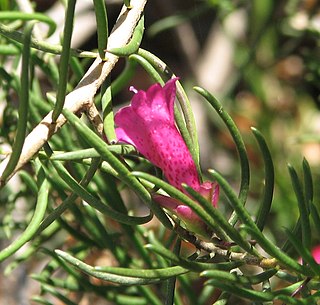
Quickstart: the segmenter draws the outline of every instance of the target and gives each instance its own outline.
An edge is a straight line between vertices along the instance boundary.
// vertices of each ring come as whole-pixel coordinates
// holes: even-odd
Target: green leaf
[[[56,151],[50,156],[50,160],[63,161],[73,161],[85,159],[94,158],[100,157],[100,154],[93,148],[86,148],[88,149],[74,150],[76,151],[64,152]],[[117,144],[115,145],[107,145],[108,150],[113,153],[120,155],[127,155],[134,154],[136,153],[136,149],[131,145],[123,145]],[[41,151],[39,154],[41,158],[45,155]]]
[[[153,215],[151,214],[147,216],[143,217],[135,217],[126,215],[118,212],[110,208],[104,204],[97,198],[90,193],[73,178],[63,166],[59,161],[52,161],[52,163],[60,177],[67,183],[74,192],[89,204],[93,207],[98,210],[102,213],[107,215],[117,221],[124,223],[133,225],[134,224],[142,224],[148,222],[152,219]]]
[[[256,275],[244,276],[237,275],[236,273],[230,273],[222,271],[216,270],[209,270],[203,271],[200,275],[200,276],[205,277],[212,278],[227,282],[231,284],[232,283],[233,283],[245,286],[248,285],[255,285],[261,283],[266,280],[267,280],[276,274],[278,270],[276,269],[271,269]],[[209,285],[210,281],[208,281]]]
[[[59,292],[59,290],[49,286],[49,285],[42,284],[41,289],[42,287],[43,292],[48,293],[52,295],[62,302],[66,305],[77,305],[77,303],[76,303],[69,299],[69,298],[66,293],[65,295]]]
[[[274,185],[274,167],[271,155],[265,140],[262,134],[255,128],[251,128],[254,135],[258,143],[263,157],[264,163],[265,176],[264,187],[264,191],[257,216],[256,223],[258,228],[262,231],[267,220],[267,218],[270,212],[273,197]]]
[[[298,273],[303,274],[307,276],[313,275],[309,268],[305,268],[307,267],[301,265],[294,259],[289,256],[283,252],[273,243],[269,240],[263,235],[261,234],[257,234],[257,231],[252,229],[253,228],[243,225],[242,228],[252,235],[252,237],[256,239],[257,243],[269,254],[271,255],[278,260],[280,264],[284,266],[290,270],[293,270]]]
[[[238,267],[244,264],[240,261],[232,262],[209,263],[206,263],[193,261],[176,255],[172,252],[163,246],[159,244],[155,245],[156,244],[147,244],[146,247],[149,250],[158,254],[171,261],[175,264],[196,272],[201,272],[208,269],[225,270],[230,270]]]
[[[84,125],[78,117],[71,112],[65,109],[63,113],[71,124],[73,125],[82,137],[87,143],[98,151],[101,157],[106,161],[118,172],[119,178],[138,194],[142,200],[146,203],[155,214],[165,227],[171,228],[172,227],[171,223],[165,214],[159,206],[153,202],[149,193],[138,180],[136,177],[132,176],[130,172],[124,164],[108,150],[105,142],[88,127]]]
[[[132,60],[130,60],[129,57],[126,61],[126,63],[125,67],[121,73],[111,84],[111,92],[113,96],[114,96],[122,90],[128,84],[130,80],[134,77],[137,65],[136,61]]]
[[[291,242],[295,249],[302,258],[308,265],[310,268],[314,273],[314,275],[319,275],[320,273],[320,265],[318,264],[317,263],[310,252],[310,248],[306,248],[296,237],[295,235],[291,233],[288,229],[285,229],[285,230],[290,242]]]
[[[94,277],[99,279],[116,283],[123,285],[145,285],[162,281],[171,277],[186,273],[188,270],[178,266],[161,269],[141,269],[143,270],[126,268],[114,267],[107,267],[99,268],[91,266],[74,257],[67,253],[60,250],[55,250],[55,253],[61,258],[83,272]]]
[[[281,299],[286,296],[287,296],[294,300],[290,295],[301,285],[303,281],[298,282],[294,284],[283,289],[279,289],[279,290],[271,292],[265,291],[259,291],[252,289],[239,286],[224,280],[226,278],[220,278],[216,279],[212,279],[207,283],[221,289],[222,290],[246,299],[254,301],[262,301],[260,302],[272,301],[276,299]],[[297,302],[293,304],[298,304]]]
[[[165,299],[165,305],[174,305],[174,301],[176,288],[176,277],[172,277],[166,281],[164,286],[166,298]],[[174,254],[179,255],[181,248],[181,239],[178,238],[174,246]],[[178,295],[177,293],[176,296]]]
[[[68,80],[68,73],[70,57],[70,51],[73,28],[74,14],[75,10],[76,0],[69,0],[67,5],[67,9],[65,19],[64,29],[63,36],[62,50],[60,58],[59,69],[59,80],[56,99],[56,103],[53,110],[52,117],[52,122],[55,122],[60,114],[64,106],[65,99]]]
[[[194,87],[194,90],[205,98],[216,111],[226,125],[234,141],[239,154],[240,162],[241,176],[240,183],[239,198],[240,202],[244,205],[247,199],[248,191],[249,191],[250,173],[248,157],[244,143],[240,133],[236,125],[229,114],[224,110],[223,106],[216,98],[203,88],[199,87]],[[234,212],[229,221],[234,226],[237,221],[237,216]]]
[[[308,249],[310,249],[311,245],[311,229],[309,219],[309,214],[307,206],[303,192],[302,187],[297,174],[294,168],[290,165],[288,165],[288,169],[290,174],[292,185],[296,196],[299,209],[301,222],[302,236],[302,245]]]
[[[132,175],[142,178],[152,183],[161,188],[168,194],[172,197],[177,199],[184,204],[188,206],[208,225],[211,230],[219,232],[223,229],[227,235],[231,238],[235,238],[245,249],[251,252],[251,247],[243,240],[238,231],[228,224],[226,220],[218,209],[214,209],[203,197],[199,195],[194,191],[188,189],[192,194],[194,196],[202,203],[203,207],[186,195],[174,187],[165,182],[160,179],[148,174],[141,172],[132,172]]]
[[[15,20],[32,21],[38,21],[46,23],[49,26],[48,37],[52,35],[55,32],[56,28],[56,24],[50,17],[45,15],[46,14],[38,13],[29,13],[14,11],[3,11],[1,12],[0,13],[0,20],[10,20],[17,21]]]
[[[30,48],[31,36],[34,24],[34,22],[29,22],[25,28],[24,33],[22,56],[21,83],[21,87],[19,93],[19,118],[17,127],[15,140],[12,149],[12,153],[8,162],[4,170],[0,179],[0,185],[5,183],[6,179],[11,175],[15,168],[19,160],[24,142],[27,128],[28,117],[29,111],[29,81],[30,65]]]
[[[313,182],[311,170],[310,166],[307,160],[304,157],[303,161],[303,165],[304,181],[304,188],[305,200],[308,212],[310,211],[310,206],[313,201],[314,192],[313,187]]]
[[[45,41],[40,41],[33,38],[32,37],[30,44],[31,47],[44,52],[47,53],[57,54],[61,54],[62,50],[62,46],[60,45],[56,45],[48,43]],[[11,40],[18,42],[24,45],[24,43],[25,35],[17,31],[16,31],[5,25],[0,23],[0,34]],[[70,49],[71,51],[71,55],[74,56],[78,57],[95,58],[97,57],[97,53],[87,51],[83,51],[75,49]]]
[[[233,226],[231,226],[218,209],[212,206],[213,205],[190,187],[184,186],[184,187],[190,195],[196,199],[196,201],[200,203],[201,205],[205,210],[212,218],[216,223],[214,230],[217,231],[218,237],[221,230],[221,228],[222,228],[226,234],[230,237],[232,241],[236,243],[246,251],[250,253],[255,254],[251,246],[239,233]]]
[[[241,222],[252,228],[252,230],[256,231],[256,234],[262,235],[260,230],[259,230],[257,226],[252,219],[251,216],[247,210],[246,210],[241,201],[240,198],[238,198],[233,190],[224,177],[214,170],[208,170],[209,173],[212,178],[217,181],[219,185],[224,191],[228,199],[231,206],[234,210]]]
[[[105,56],[105,50],[107,45],[108,39],[108,20],[106,7],[105,2],[104,0],[93,0],[94,4],[95,13],[97,26],[98,46],[98,48],[99,54],[101,59],[104,60]]]
[[[318,210],[314,204],[311,204],[310,207],[310,213],[313,220],[313,222],[317,231],[319,237],[320,233],[320,216]]]
[[[137,52],[139,48],[142,41],[144,30],[144,16],[143,14],[134,30],[132,37],[129,43],[123,47],[119,48],[115,48],[108,50],[107,51],[115,55],[120,56],[128,56]]]
[[[38,174],[38,193],[36,207],[32,218],[30,222],[27,227],[21,235],[7,247],[0,251],[0,263],[6,259],[17,251],[24,245],[34,237],[35,237],[38,228],[45,214],[47,208],[49,191],[49,185],[48,181],[44,178],[44,172],[41,168]]]

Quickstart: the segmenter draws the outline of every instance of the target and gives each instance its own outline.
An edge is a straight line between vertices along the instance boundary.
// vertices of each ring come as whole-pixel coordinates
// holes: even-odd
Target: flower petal
[[[312,249],[312,255],[315,260],[319,265],[320,263],[320,245],[317,246]]]
[[[123,108],[115,115],[115,122],[118,127],[116,131],[118,139],[134,145],[141,154],[142,154],[154,164],[163,170],[165,176],[170,184],[182,190],[181,184],[185,183],[194,188],[198,188],[200,183],[196,167],[191,155],[181,135],[175,125],[173,114],[173,110],[176,90],[175,85],[176,79],[171,79],[163,88],[158,84],[153,85],[145,92],[141,90],[134,95],[131,106]]]
[[[214,182],[207,181],[203,183],[202,183],[198,189],[197,190],[201,195],[209,201],[210,201],[216,208],[219,197],[219,187],[218,183]]]
[[[188,148],[175,124],[174,117],[174,106],[176,91],[176,84],[177,78],[169,80],[163,88],[158,84],[154,84],[146,91],[134,89],[135,94],[132,99],[131,105],[121,109],[115,114],[116,132],[118,140],[129,143],[135,146],[137,150],[155,165],[161,168],[169,183],[183,192],[182,184],[185,183],[197,191],[216,207],[219,195],[219,187],[217,183],[207,181],[201,184],[195,164]],[[207,226],[197,214],[189,207],[182,204],[177,199],[154,193],[153,198],[157,203],[171,212],[183,221],[187,229],[206,239],[210,239],[210,233]]]
[[[144,121],[140,119],[137,115],[133,110],[131,106],[129,106],[121,109],[116,113],[115,117],[115,121],[118,126],[115,131],[119,142],[120,141],[134,145],[139,151],[147,157],[144,147],[147,147],[147,136],[148,138],[147,132]],[[138,149],[141,148],[142,150]]]
[[[164,195],[154,194],[153,198],[159,205],[168,210],[173,214],[177,216],[181,220],[182,220],[188,230],[200,236],[205,239],[209,239],[211,235],[206,225],[198,215],[189,207],[185,205],[181,204],[181,202],[174,198],[169,197]]]
[[[187,229],[194,233],[195,233],[205,239],[210,239],[211,235],[209,232],[207,225],[203,222],[201,218],[189,207],[184,205],[179,205],[176,209],[175,214],[182,220],[186,226]]]
[[[177,199],[163,195],[158,194],[154,194],[152,197],[154,201],[158,203],[161,206],[167,209],[172,212],[174,212],[177,207],[181,204]]]
[[[124,142],[130,144],[134,146],[134,144],[131,139],[126,133],[124,129],[120,128],[116,128],[116,136],[119,142]]]
[[[160,84],[154,84],[146,91],[139,90],[134,96],[131,104],[133,109],[139,117],[147,121],[152,121],[154,120],[166,122],[170,124],[174,125],[174,105],[176,90],[175,81],[176,83],[177,77],[167,82],[163,88]]]
[[[167,82],[163,88],[165,96],[165,101],[167,102],[167,106],[169,115],[170,121],[174,121],[174,104],[176,93],[176,81],[180,78],[173,78]]]

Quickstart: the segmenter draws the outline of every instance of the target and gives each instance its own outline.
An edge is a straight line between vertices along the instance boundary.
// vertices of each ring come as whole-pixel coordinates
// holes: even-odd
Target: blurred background
[[[202,86],[219,99],[235,121],[243,136],[250,159],[251,171],[250,198],[247,206],[249,210],[256,211],[257,201],[261,193],[263,181],[263,164],[258,147],[249,127],[256,127],[264,134],[272,154],[276,172],[276,186],[272,211],[265,231],[280,244],[284,239],[282,227],[292,228],[296,221],[298,213],[286,165],[291,162],[301,173],[301,163],[304,157],[309,161],[314,175],[316,197],[319,204],[320,151],[320,5],[318,0],[243,0],[149,0],[145,12],[145,31],[142,47],[152,52],[163,60],[180,79],[190,98],[196,118],[201,151],[201,162],[204,172],[209,168],[214,168],[223,173],[234,185],[236,190],[239,186],[239,166],[237,154],[233,141],[221,120],[200,96],[193,92],[192,86]],[[30,296],[40,288],[26,276],[31,272],[42,269],[38,262],[30,260],[8,276],[0,275],[0,304],[13,305],[28,305]],[[88,50],[97,49],[95,18],[92,1],[82,0],[77,3],[73,41],[73,47]],[[1,1],[0,10],[33,10],[46,13],[54,19],[60,29],[50,38],[50,42],[58,43],[64,19],[63,1],[44,0],[32,1],[32,8],[27,0]],[[140,89],[146,89],[152,81],[142,68],[138,68],[130,84]],[[122,1],[111,0],[107,4],[110,30],[121,9]],[[0,230],[0,248],[7,244],[6,227],[13,223],[6,223],[5,212],[0,210],[3,224]],[[130,100],[131,93],[126,89],[116,96],[114,102],[116,108]],[[3,120],[3,113],[0,118],[1,136],[6,134],[11,125],[10,119]],[[15,212],[15,225],[23,222],[24,206],[22,201],[22,209]],[[11,113],[14,120],[14,108],[1,101],[0,108],[2,112]],[[120,60],[112,75],[114,80],[124,68],[124,60]],[[48,91],[52,89],[43,74],[43,88]],[[81,305],[90,304],[90,298],[78,300]],[[91,63],[87,60],[83,60],[84,68]],[[223,207],[223,195],[218,204]],[[320,241],[315,239],[314,245]],[[0,269],[4,270],[5,264]]]

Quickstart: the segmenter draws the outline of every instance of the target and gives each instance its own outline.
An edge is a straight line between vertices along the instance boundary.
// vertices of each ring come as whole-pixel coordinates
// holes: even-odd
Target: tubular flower
[[[175,124],[174,117],[174,104],[176,92],[176,78],[169,80],[163,88],[158,84],[154,84],[146,91],[141,90],[136,91],[132,99],[131,105],[123,108],[118,111],[115,116],[116,130],[118,141],[128,143],[134,145],[139,152],[143,155],[151,162],[162,170],[169,183],[183,192],[182,183],[184,183],[196,190],[215,205],[218,199],[219,189],[217,183],[207,182],[201,183],[195,164],[189,151],[182,137]],[[175,199],[165,196],[155,194],[154,198],[159,204],[172,212],[185,222],[187,228],[196,233],[203,235],[206,226],[201,220],[192,210]]]
[[[312,248],[311,253],[312,257],[313,257],[317,264],[320,264],[320,246],[319,244],[317,245],[316,246]],[[301,265],[303,261],[301,257],[298,260],[298,261]]]
[[[319,265],[320,263],[320,245],[315,246],[312,250],[312,255],[315,260]]]

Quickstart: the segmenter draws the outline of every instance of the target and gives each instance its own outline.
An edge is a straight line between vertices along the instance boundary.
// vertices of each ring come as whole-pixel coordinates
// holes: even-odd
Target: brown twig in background
[[[111,71],[119,59],[117,56],[107,53],[104,62],[99,57],[95,60],[74,90],[67,95],[65,101],[65,108],[75,113],[81,113],[90,106],[97,91]],[[51,117],[53,112],[49,112],[35,128],[30,133],[25,140],[21,155],[17,165],[15,169],[8,179],[9,179],[36,154],[49,139],[65,124],[66,120],[64,116],[60,115],[54,124]],[[131,3],[132,8],[128,10],[127,6],[123,6],[116,23],[109,37],[107,49],[117,48],[125,46],[131,38],[134,29],[146,4],[147,0],[132,0]],[[0,165],[0,176],[2,176],[11,155],[8,155]],[[0,186],[7,182],[0,179]]]

